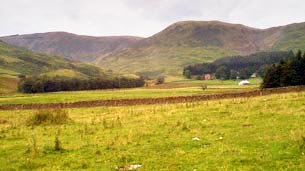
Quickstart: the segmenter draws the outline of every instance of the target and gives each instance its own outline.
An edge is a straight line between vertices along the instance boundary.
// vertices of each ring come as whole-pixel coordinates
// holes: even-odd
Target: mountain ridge
[[[88,62],[95,60],[97,56],[98,57],[105,56],[111,53],[126,47],[142,38],[138,37],[128,36],[104,36],[96,37],[92,36],[80,35],[75,34],[66,32],[48,32],[44,33],[39,33],[20,35],[13,35],[4,37],[0,37],[0,39],[11,45],[26,48],[33,51],[46,54],[53,55],[63,56],[69,59]]]
[[[121,72],[139,72],[149,70],[161,71],[167,74],[173,75],[179,75],[182,67],[194,63],[210,62],[224,56],[241,55],[247,55],[258,52],[267,51],[282,51],[295,50],[305,48],[305,23],[296,23],[284,26],[280,26],[263,29],[254,28],[239,24],[234,24],[217,21],[183,21],[172,24],[160,32],[152,36],[135,43],[129,47],[113,53],[101,59],[97,59],[97,63],[103,67],[111,69],[120,69]],[[146,69],[141,68],[138,66],[146,66]],[[156,62],[158,61],[164,61],[164,63]],[[123,66],[127,63],[129,67]]]
[[[63,51],[62,56],[76,60],[92,62],[108,69],[125,73],[135,73],[148,71],[180,76],[182,67],[194,63],[211,62],[221,57],[236,55],[247,55],[258,52],[267,51],[281,51],[296,50],[305,48],[305,23],[295,23],[282,26],[271,27],[266,29],[259,29],[240,24],[235,24],[218,21],[181,21],[173,24],[161,31],[149,37],[145,38],[126,36],[116,36],[102,37],[103,41],[99,42],[99,37],[76,35],[78,41],[73,41],[74,37],[68,40],[49,37],[45,49],[30,47],[31,43],[34,47],[39,41],[37,37],[23,44],[27,48],[31,50],[35,49],[41,52],[49,54],[53,54],[57,46],[60,46],[59,51]],[[22,36],[13,36],[9,38],[0,38],[9,43],[16,45],[11,38],[22,38]],[[66,36],[75,36],[75,34],[64,33],[60,32]],[[94,40],[94,43],[90,42],[88,43],[87,39]],[[55,33],[41,33],[41,35],[49,34],[56,34]],[[78,47],[76,42],[80,42]]]

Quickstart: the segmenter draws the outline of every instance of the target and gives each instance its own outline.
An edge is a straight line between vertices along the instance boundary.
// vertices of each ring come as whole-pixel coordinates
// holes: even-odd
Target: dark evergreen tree
[[[295,57],[291,57],[281,61],[280,63],[271,67],[267,69],[263,78],[263,82],[262,87],[265,88],[279,87],[290,86],[301,85],[305,85],[305,58],[303,57],[302,56],[302,52],[300,51],[299,50]]]
[[[266,66],[271,65],[277,63],[286,58],[291,57],[294,55],[292,51],[289,51],[285,52],[262,52],[253,54],[246,56],[236,56],[220,58],[212,63],[207,63],[190,65],[185,67],[183,71],[183,75],[187,78],[192,78],[192,76],[208,74],[214,74],[218,68],[224,66],[230,70],[233,70],[239,72],[244,79],[249,78],[253,73],[257,73],[259,76],[263,76],[264,70]]]
[[[279,79],[280,77],[278,72],[277,69],[276,65],[273,65],[267,68],[266,69],[265,74],[263,78],[263,80],[262,87],[265,88],[279,87],[280,85]]]

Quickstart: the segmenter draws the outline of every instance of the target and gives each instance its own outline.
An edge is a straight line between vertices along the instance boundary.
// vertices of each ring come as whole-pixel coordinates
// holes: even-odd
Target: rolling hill
[[[61,32],[46,33],[16,36],[12,36],[0,38],[7,43],[44,53],[64,56],[68,58],[83,61],[89,61],[108,69],[123,73],[148,73],[152,75],[181,75],[183,67],[196,63],[211,62],[222,57],[237,55],[247,55],[258,52],[267,51],[283,51],[305,49],[305,23],[300,23],[266,29],[258,29],[249,27],[239,24],[233,24],[216,21],[184,21],[175,23],[162,31],[148,38],[130,37],[98,37],[82,36]]]
[[[48,33],[42,33],[23,35],[16,35],[12,36],[2,37],[0,39],[9,44],[20,47],[26,48],[33,51],[52,55],[56,55],[66,57],[66,58],[86,62],[95,60],[97,57],[101,58],[106,55],[124,48],[136,42],[142,38],[137,37],[125,36],[100,37],[84,36],[63,32],[50,32]]]
[[[107,77],[111,77],[112,75],[104,71],[100,68],[93,65],[73,61],[62,57],[54,56],[47,55],[33,52],[28,50],[12,46],[0,41],[0,93],[16,91],[18,80],[18,75],[44,75],[52,77],[59,76],[71,77],[76,78],[86,78],[100,76]]]
[[[305,23],[293,24],[291,25],[266,29],[257,29],[238,24],[233,24],[216,21],[187,21],[175,23],[164,30],[151,37],[141,40],[127,48],[111,54],[106,57],[97,59],[97,63],[104,67],[122,72],[144,72],[149,71],[152,73],[163,73],[173,75],[180,75],[183,67],[189,64],[207,62],[211,62],[221,57],[235,55],[247,55],[258,52],[265,51],[292,50],[305,49]]]

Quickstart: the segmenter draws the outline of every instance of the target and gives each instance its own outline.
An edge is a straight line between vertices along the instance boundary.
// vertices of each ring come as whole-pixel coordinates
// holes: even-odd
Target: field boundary
[[[295,86],[293,87],[287,87],[267,89],[254,90],[250,91],[229,93],[213,94],[202,95],[186,96],[166,97],[154,98],[125,99],[102,100],[84,101],[65,103],[58,103],[36,104],[8,104],[0,105],[0,110],[15,110],[36,109],[59,108],[85,108],[89,107],[110,106],[121,106],[144,105],[161,104],[184,103],[201,101],[214,100],[236,98],[244,98],[269,95],[293,92],[298,92],[305,91],[305,86]]]

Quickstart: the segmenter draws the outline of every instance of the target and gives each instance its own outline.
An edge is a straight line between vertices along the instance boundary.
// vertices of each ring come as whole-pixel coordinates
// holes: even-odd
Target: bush
[[[156,84],[163,84],[165,81],[165,77],[163,76],[161,76],[157,78],[157,80]]]
[[[32,116],[27,119],[26,124],[30,126],[46,124],[53,124],[57,125],[59,124],[63,124],[70,120],[70,119],[67,112],[65,110],[59,109],[45,109],[43,110],[39,110],[32,115]]]

